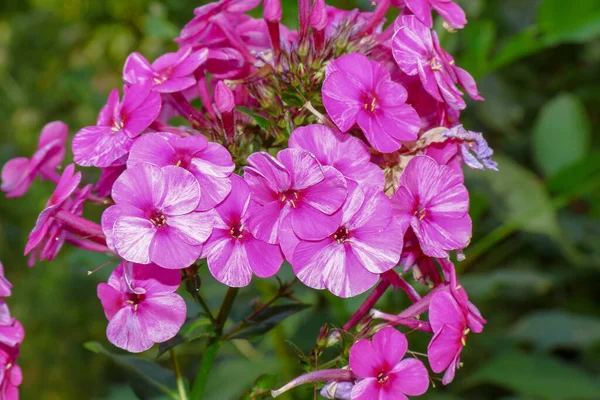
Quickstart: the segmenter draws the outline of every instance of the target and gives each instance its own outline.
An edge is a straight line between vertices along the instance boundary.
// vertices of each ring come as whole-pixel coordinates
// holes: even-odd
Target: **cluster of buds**
[[[302,283],[346,299],[378,286],[343,329],[349,331],[364,318],[383,323],[358,330],[346,369],[317,370],[295,380],[273,395],[305,382],[330,381],[322,395],[356,399],[398,398],[423,394],[429,386],[428,371],[422,361],[404,358],[409,343],[395,325],[434,334],[427,352],[430,368],[436,373],[445,372],[444,385],[453,380],[468,331],[481,332],[485,322],[458,281],[450,254],[461,260],[472,234],[468,192],[464,184],[463,164],[476,169],[497,169],[490,149],[480,133],[468,131],[459,123],[460,112],[466,107],[462,89],[474,100],[483,100],[472,77],[441,46],[432,25],[432,11],[438,12],[451,32],[466,24],[464,12],[450,0],[380,0],[372,11],[342,10],[326,5],[324,0],[298,0],[299,30],[283,26],[280,0],[264,0],[262,20],[244,14],[260,5],[261,0],[222,0],[198,8],[177,39],[179,51],[163,55],[151,63],[136,52],[124,62],[122,95],[114,88],[94,125],[79,130],[71,141],[75,165],[100,169],[100,180],[83,186],[73,163],[58,172],[64,159],[67,128],[61,121],[48,124],[42,132],[39,147],[31,159],[16,158],[2,168],[2,189],[10,197],[23,196],[36,177],[54,182],[57,186],[30,235],[26,250],[32,266],[38,258],[52,260],[65,242],[90,251],[114,254],[121,261],[107,282],[97,288],[108,322],[107,337],[114,345],[135,353],[175,337],[185,320],[186,304],[176,292],[182,275],[197,274],[197,261],[204,259],[213,278],[230,287],[246,287],[254,275],[264,279],[277,273],[286,260]],[[370,310],[390,285],[405,290],[413,305],[394,315]],[[85,203],[106,207],[98,223],[82,217]],[[431,290],[422,296],[401,275],[410,271]],[[399,17],[387,25],[384,17],[391,6],[403,8]],[[420,315],[429,312],[428,323]]]

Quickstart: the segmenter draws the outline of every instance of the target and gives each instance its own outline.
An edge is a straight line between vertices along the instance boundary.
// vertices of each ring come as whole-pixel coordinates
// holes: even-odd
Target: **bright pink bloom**
[[[116,180],[126,168],[126,165],[117,165],[119,166],[111,167],[101,168],[101,173],[100,177],[95,185],[93,189],[94,189],[99,197],[105,197],[109,196],[112,190],[113,185]]]
[[[419,396],[425,393],[429,386],[429,381],[427,369],[421,361],[413,358],[403,358],[408,348],[408,343],[406,337],[394,328],[386,327],[377,332],[371,341],[363,339],[355,343],[350,350],[349,366],[355,374],[362,378],[352,389],[351,396],[352,400],[407,400],[406,395],[413,396]]]
[[[12,284],[5,278],[4,273],[4,268],[2,264],[2,262],[0,262],[0,298],[3,297],[7,297],[11,295]]]
[[[102,108],[95,126],[89,126],[82,129],[75,135],[72,145],[74,160],[79,165],[86,166],[107,167],[125,163],[123,156],[127,155],[135,137],[141,134],[159,115],[161,107],[161,98],[159,93],[152,91],[151,84],[138,84],[126,88],[122,102],[119,104],[119,93],[116,89],[111,92],[106,105]]]
[[[322,167],[313,154],[301,149],[286,149],[279,152],[276,158],[264,152],[252,153],[247,160],[249,166],[245,167],[245,178],[251,190],[252,200],[262,207],[248,219],[247,224],[253,235],[257,238],[272,244],[277,243],[281,223],[289,214],[294,232],[300,237],[309,240],[320,240],[334,233],[341,219],[341,214],[335,214],[346,198],[347,190],[346,182],[342,174],[332,167]]]
[[[229,177],[235,168],[230,153],[222,146],[213,142],[208,142],[202,135],[189,136],[182,138],[173,133],[149,133],[137,139],[131,148],[127,164],[129,168],[142,163],[148,162],[160,167],[175,166],[185,169],[190,172],[199,183],[200,199],[197,210],[204,211],[211,209],[228,195],[231,189],[231,185]]]
[[[369,149],[361,140],[350,135],[342,134],[322,125],[310,125],[295,129],[290,136],[289,143],[289,148],[300,148],[312,153],[322,165],[333,167],[343,174],[345,178],[353,180],[363,185],[372,185],[383,190],[384,182],[384,173],[376,164],[370,162],[371,156]]]
[[[174,269],[186,268],[199,257],[203,244],[211,234],[214,218],[213,212],[195,212],[200,200],[199,184],[191,173],[182,168],[171,166],[161,168],[149,163],[140,163],[128,169],[118,178],[113,187],[112,197],[116,204],[108,208],[102,215],[102,227],[106,237],[107,245],[127,261],[143,264],[155,263],[165,268]]]
[[[428,346],[428,356],[431,367],[434,372],[439,373],[446,370],[443,380],[443,384],[448,385],[454,378],[456,369],[460,368],[460,355],[464,346],[466,345],[466,336],[469,332],[467,325],[467,321],[461,308],[455,299],[449,291],[440,291],[434,295],[431,301],[429,309],[429,321],[434,332],[434,336]]]
[[[467,21],[464,11],[453,1],[449,0],[404,0],[406,5],[415,16],[427,27],[431,28],[433,25],[432,11],[436,10],[451,27],[455,29],[462,29],[466,25]]]
[[[45,125],[41,133],[38,146],[36,151],[30,159],[24,157],[20,157],[10,160],[3,166],[1,174],[2,183],[0,189],[6,193],[6,197],[12,198],[21,196],[25,194],[34,180],[38,175],[42,178],[52,178],[56,174],[55,170],[63,160],[65,155],[65,143],[68,133],[68,126],[59,120]]]
[[[404,73],[411,76],[418,75],[425,90],[438,101],[448,103],[453,109],[463,109],[467,106],[462,98],[463,94],[455,85],[460,84],[474,100],[484,100],[479,95],[475,81],[469,73],[455,65],[453,59],[441,47],[436,33],[428,28],[415,17],[411,16],[401,16],[395,21],[394,28],[396,32],[392,41],[392,52],[397,64]]]
[[[391,202],[383,192],[371,186],[361,189],[356,183],[348,181],[348,195],[344,204],[338,213],[341,219],[334,233],[321,240],[304,240],[297,237],[286,220],[283,224],[280,237],[280,244],[297,277],[308,286],[317,289],[327,289],[337,296],[346,298],[365,292],[377,282],[380,274],[393,268],[397,265],[402,247],[402,228],[393,217]]]
[[[228,197],[216,208],[217,216],[212,234],[204,246],[203,257],[207,257],[208,267],[212,275],[219,281],[231,287],[241,287],[246,286],[250,283],[253,273],[262,278],[273,276],[279,269],[283,261],[283,257],[278,246],[256,239],[245,226],[247,219],[251,214],[250,190],[246,182],[237,175],[231,175],[232,190]]]
[[[419,116],[413,108],[405,103],[407,98],[407,92],[401,84],[392,81],[389,73],[384,66],[358,53],[351,53],[343,56],[331,62],[328,67],[322,90],[323,104],[331,118],[341,131],[347,132],[357,123],[370,143],[377,151],[388,153],[398,150],[402,146],[401,141],[415,140],[419,131],[420,123]]]
[[[0,344],[0,370],[2,371],[0,374],[0,397],[4,400],[18,400],[19,398],[18,386],[22,383],[23,377],[21,368],[16,364],[19,354],[19,346],[13,347]]]
[[[430,157],[424,156],[416,156],[408,163],[400,178],[400,185],[392,200],[394,208],[394,214],[405,230],[410,226],[417,237],[422,250],[427,256],[445,258],[449,256],[448,251],[462,249],[468,245],[471,237],[472,223],[468,213],[469,205],[469,198],[467,190],[463,183],[463,176],[445,165],[440,165]]]
[[[205,63],[208,56],[208,49],[205,48],[194,52],[191,46],[183,46],[175,53],[167,53],[158,58],[151,65],[140,53],[132,53],[127,59],[124,66],[123,75],[123,80],[131,85],[141,83],[150,82],[154,91],[161,93],[171,93],[181,91],[190,87],[196,83],[193,73],[203,64]]]
[[[109,341],[118,347],[134,353],[145,351],[152,347],[154,343],[162,343],[174,337],[186,320],[186,305],[184,300],[175,292],[181,283],[180,271],[166,270],[153,264],[143,265],[122,262],[111,275],[107,283],[99,283],[97,290],[97,294],[101,302],[108,320],[107,335]]]

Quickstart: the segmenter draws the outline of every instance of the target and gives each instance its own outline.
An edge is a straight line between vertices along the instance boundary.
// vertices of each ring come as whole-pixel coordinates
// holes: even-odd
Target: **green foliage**
[[[299,312],[310,308],[310,305],[293,303],[291,304],[286,304],[271,306],[259,312],[247,322],[245,326],[230,337],[233,339],[257,339],[268,332],[285,319]]]

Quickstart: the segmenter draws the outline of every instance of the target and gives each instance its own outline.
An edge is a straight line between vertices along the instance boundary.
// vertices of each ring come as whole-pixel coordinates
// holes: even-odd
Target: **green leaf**
[[[210,320],[203,316],[187,320],[176,336],[165,342],[159,344],[159,351],[157,357],[159,357],[169,350],[181,344],[192,342],[196,340],[209,337],[214,336],[214,332],[212,329],[212,324]]]
[[[496,28],[493,22],[488,20],[482,20],[469,23],[463,32],[466,48],[460,61],[460,66],[470,72],[474,78],[480,77],[488,71],[489,67],[489,56],[495,42],[496,34]]]
[[[311,307],[310,305],[304,304],[293,303],[289,304],[285,304],[272,306],[260,312],[241,330],[231,337],[233,339],[250,339],[260,337],[272,329],[286,318]]]
[[[554,0],[543,0],[538,10],[538,24],[541,31],[547,35],[550,41],[555,43],[564,41],[583,42],[594,38],[600,34],[600,2],[597,0],[578,0],[574,1]]]
[[[253,384],[251,391],[244,395],[243,400],[255,400],[265,398],[271,398],[271,390],[277,388],[280,383],[280,379],[279,375],[273,374],[263,374],[256,379]]]
[[[583,158],[588,150],[591,142],[591,127],[583,105],[577,97],[569,94],[561,94],[553,99],[543,107],[534,126],[533,137],[533,146],[534,158],[537,164],[546,175],[551,175]]]
[[[596,151],[588,155],[584,158],[562,169],[558,172],[552,175],[546,182],[546,186],[551,192],[562,193],[571,193],[577,191],[577,189],[592,182],[600,179],[600,152]]]
[[[286,105],[295,106],[293,107],[301,108],[304,104],[304,102],[298,93],[285,91],[281,94],[282,98]]]
[[[584,348],[594,344],[600,342],[600,319],[589,316],[580,315],[558,310],[549,310],[547,311],[539,311],[528,315],[521,319],[512,330],[512,335],[517,338],[531,343],[536,347],[543,350],[551,350],[555,348]]]
[[[249,108],[241,106],[237,106],[236,110],[252,118],[260,128],[264,129],[268,129],[273,127],[273,122],[268,119],[264,116],[257,112]]]
[[[473,273],[466,275],[461,279],[461,283],[467,290],[470,296],[476,299],[492,299],[497,297],[524,298],[537,296],[547,294],[553,286],[555,280],[550,276],[540,271],[519,269],[502,269],[496,271],[485,273]]]
[[[108,351],[100,344],[96,342],[86,342],[84,345],[85,348],[95,353],[104,355],[108,357],[135,377],[143,380],[154,389],[163,393],[175,400],[179,399],[175,374],[170,370],[150,361],[136,356],[115,354]]]
[[[512,63],[524,57],[535,53],[544,49],[547,45],[546,40],[540,35],[538,26],[532,26],[511,37],[500,49],[491,62],[491,69],[495,70]]]
[[[514,351],[502,354],[491,360],[465,381],[464,387],[468,388],[482,384],[493,384],[513,391],[523,395],[545,400],[595,400],[600,398],[600,386],[597,381],[583,371],[550,357],[544,356],[534,356]]]

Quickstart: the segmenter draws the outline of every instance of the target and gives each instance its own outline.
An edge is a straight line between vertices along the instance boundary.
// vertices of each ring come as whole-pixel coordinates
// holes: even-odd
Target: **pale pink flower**
[[[405,4],[414,15],[425,25],[430,28],[433,26],[432,10],[437,11],[440,15],[448,24],[452,29],[462,29],[466,25],[467,21],[464,11],[453,1],[449,0],[404,0]]]

